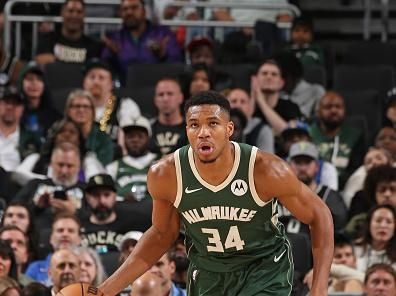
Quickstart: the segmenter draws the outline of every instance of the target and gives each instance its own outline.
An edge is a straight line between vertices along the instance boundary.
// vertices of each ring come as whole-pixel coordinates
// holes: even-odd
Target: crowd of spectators
[[[283,31],[278,33],[283,42],[273,44],[270,56],[254,36],[261,32],[260,22],[289,21],[294,17],[283,11],[265,14],[252,10],[243,13],[237,9],[213,9],[210,13],[212,18],[223,21],[243,21],[247,17],[258,21],[258,27],[227,30],[223,44],[213,39],[214,31],[193,27],[168,28],[157,24],[150,14],[162,13],[161,18],[195,20],[209,13],[191,8],[183,9],[166,5],[166,1],[156,1],[156,11],[142,0],[122,0],[120,4],[121,29],[108,33],[100,40],[86,34],[83,29],[87,5],[81,0],[65,0],[60,9],[61,25],[50,32],[44,23],[36,55],[32,61],[21,60],[0,48],[0,217],[0,295],[53,295],[70,283],[81,281],[96,285],[125,260],[145,230],[150,227],[152,206],[147,186],[147,171],[156,160],[187,144],[183,108],[185,101],[192,95],[205,90],[218,90],[228,99],[232,108],[231,117],[235,124],[233,140],[257,146],[266,152],[276,154],[287,162],[300,180],[315,192],[328,205],[333,217],[336,236],[329,292],[356,292],[371,296],[381,290],[385,296],[396,296],[396,129],[396,93],[392,89],[383,100],[382,125],[375,130],[373,139],[367,138],[367,131],[348,122],[347,96],[324,85],[312,83],[304,79],[304,70],[312,65],[324,67],[328,65],[325,52],[314,40],[314,24],[307,18],[295,18],[288,40]],[[139,295],[140,290],[152,289],[151,295],[185,295],[187,258],[182,228],[180,236],[172,249],[160,259],[154,267],[127,288],[121,295]],[[127,86],[129,70],[136,64],[162,64],[185,64],[181,73],[169,72],[149,86],[153,94],[149,99],[153,108],[147,115],[133,90],[120,92],[118,88]],[[82,79],[78,88],[70,90],[64,103],[51,93],[47,66],[58,63],[79,65]],[[303,248],[310,250],[309,229],[279,204],[279,219],[283,222],[297,253]],[[296,295],[306,295],[312,283],[312,260],[307,256],[302,267],[296,260],[294,282]],[[244,71],[236,65],[230,72],[219,66],[223,61],[256,63],[240,81],[233,74]],[[254,42],[260,50],[252,57],[249,48]],[[239,53],[232,52],[238,45],[236,40],[246,42]],[[62,81],[70,78],[59,75],[56,79]],[[140,73],[147,76],[155,73]]]

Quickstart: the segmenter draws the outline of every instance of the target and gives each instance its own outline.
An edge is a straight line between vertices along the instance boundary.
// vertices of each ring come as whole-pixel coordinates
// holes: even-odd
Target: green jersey
[[[147,174],[150,166],[156,158],[156,155],[152,153],[147,153],[146,155],[136,158],[128,155],[110,164],[107,168],[109,172],[113,177],[116,182],[117,192],[118,195],[124,197],[131,195],[138,201],[140,201],[149,197],[149,194],[147,188]]]
[[[214,186],[202,179],[195,167],[192,148],[188,146],[184,146],[175,152],[175,160],[178,190],[174,205],[178,210],[186,230],[186,247],[188,256],[192,263],[199,268],[216,272],[228,272],[240,269],[259,259],[268,259],[268,262],[273,262],[274,255],[288,243],[285,236],[283,226],[277,219],[277,202],[275,198],[267,202],[262,201],[256,192],[253,173],[257,151],[256,147],[232,142],[235,148],[235,157],[233,167],[228,177],[220,185]],[[271,186],[271,184],[264,184],[264,186]]]

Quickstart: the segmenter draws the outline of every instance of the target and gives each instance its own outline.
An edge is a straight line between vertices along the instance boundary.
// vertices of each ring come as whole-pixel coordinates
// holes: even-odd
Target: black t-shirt
[[[48,32],[50,33],[43,34],[38,45],[37,54],[51,53],[55,55],[57,61],[69,63],[84,63],[91,58],[96,57],[100,57],[102,46],[100,42],[92,39],[84,35],[80,39],[76,40],[70,40],[66,38],[59,32]]]
[[[186,126],[184,122],[180,124],[176,125],[165,125],[161,124],[157,119],[152,124],[152,135],[149,146],[150,151],[159,155],[162,156],[173,152],[179,148],[187,144]]]
[[[82,227],[82,240],[81,244],[84,246],[94,248],[100,253],[114,252],[119,250],[120,243],[124,234],[129,231],[138,231],[145,232],[151,225],[151,218],[152,204],[151,200],[132,203],[121,202],[116,204],[115,209],[117,217],[113,223],[99,225],[91,222],[87,211],[82,210],[78,212]]]
[[[299,119],[303,116],[300,110],[298,105],[293,102],[292,101],[280,98],[277,103],[278,104],[274,107],[274,111],[276,111],[285,121],[296,120],[294,119]],[[258,107],[256,107],[256,110],[254,115],[263,119],[264,123],[268,123],[264,115]]]

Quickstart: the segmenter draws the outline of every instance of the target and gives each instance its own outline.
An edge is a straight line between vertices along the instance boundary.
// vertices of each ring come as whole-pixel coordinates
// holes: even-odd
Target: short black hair
[[[334,247],[339,247],[350,246],[353,248],[354,245],[352,241],[348,236],[341,232],[336,232],[334,235]]]
[[[304,27],[306,28],[312,32],[314,31],[314,26],[312,18],[309,16],[300,16],[302,17],[295,18],[292,24],[292,26],[291,30],[293,30],[297,27]]]
[[[85,9],[85,4],[84,0],[64,0],[66,1],[62,4],[62,8],[66,7],[69,2],[77,2],[81,3],[84,9]]]
[[[230,115],[230,104],[228,100],[221,94],[219,92],[213,91],[209,90],[211,91],[203,91],[196,94],[186,101],[184,108],[185,114],[187,114],[188,109],[193,106],[204,105],[218,105],[222,109],[229,115]]]

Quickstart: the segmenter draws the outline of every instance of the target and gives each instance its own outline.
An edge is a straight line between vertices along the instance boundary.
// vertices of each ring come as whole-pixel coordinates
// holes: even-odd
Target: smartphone
[[[54,198],[64,200],[68,199],[67,198],[66,192],[63,190],[55,190],[53,193]]]

